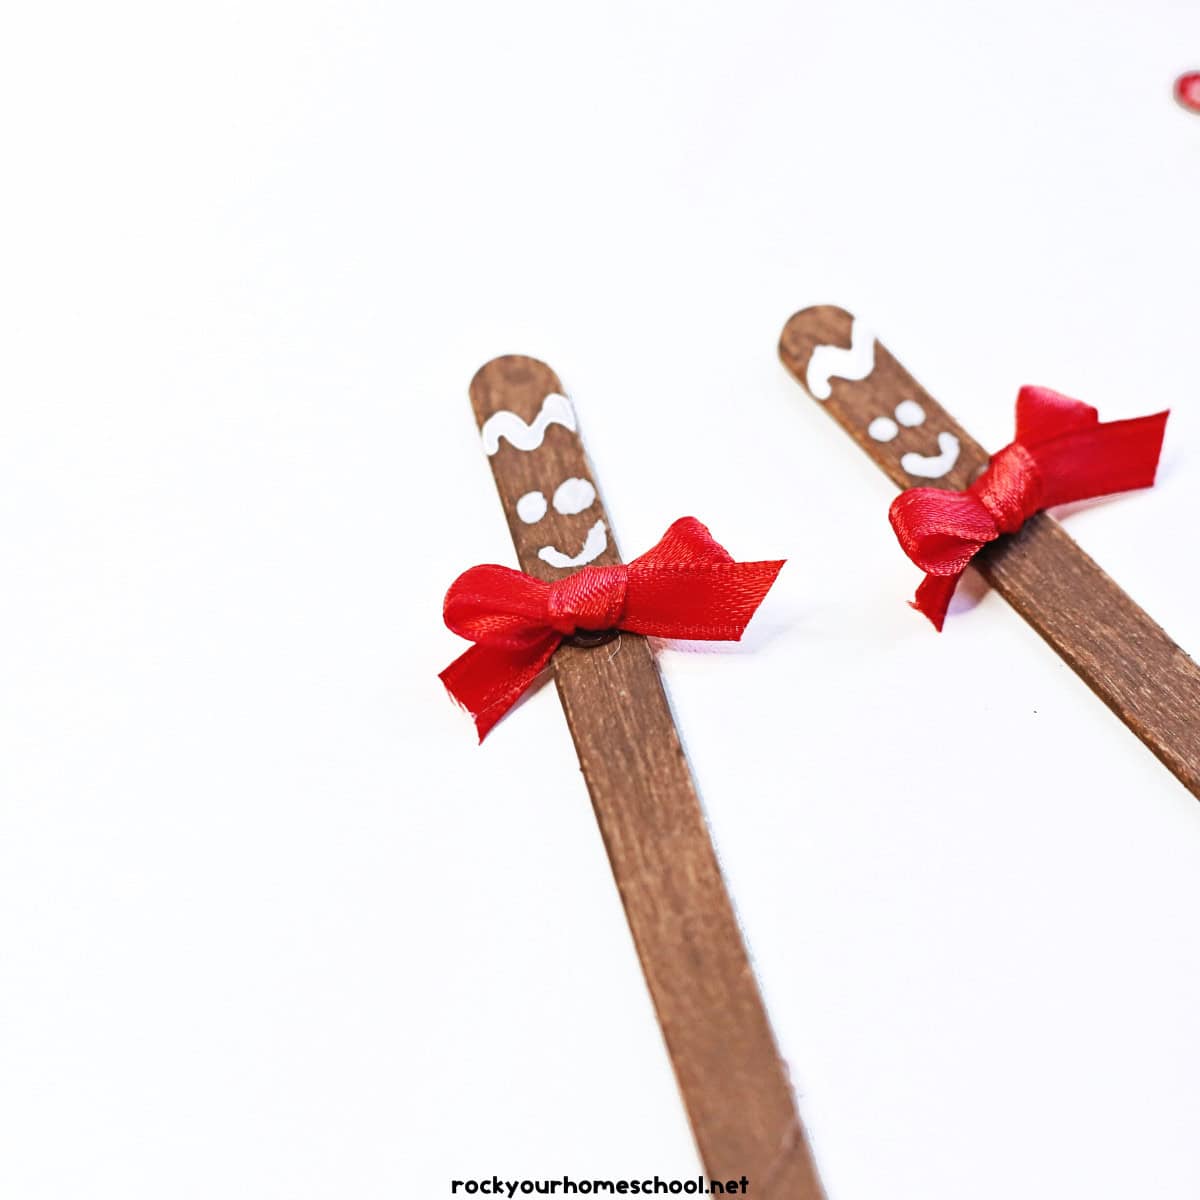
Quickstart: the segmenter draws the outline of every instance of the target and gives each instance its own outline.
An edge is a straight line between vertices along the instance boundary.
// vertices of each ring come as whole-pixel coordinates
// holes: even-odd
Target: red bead
[[[1200,71],[1193,71],[1181,75],[1177,80],[1175,86],[1175,97],[1181,105],[1191,111],[1200,113]]]

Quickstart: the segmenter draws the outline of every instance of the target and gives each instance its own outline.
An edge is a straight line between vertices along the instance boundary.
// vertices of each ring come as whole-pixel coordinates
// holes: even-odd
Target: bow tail
[[[937,631],[941,632],[951,599],[963,572],[961,571],[951,574],[927,574],[917,590],[914,598],[910,605],[929,619]]]
[[[738,641],[775,580],[785,561],[737,562],[700,521],[690,516],[675,521],[655,546],[629,564],[626,601],[620,628],[636,633],[667,638]]]
[[[561,640],[561,635],[553,633],[532,646],[516,650],[475,644],[438,675],[449,693],[474,718],[480,742],[531,685],[548,663]]]

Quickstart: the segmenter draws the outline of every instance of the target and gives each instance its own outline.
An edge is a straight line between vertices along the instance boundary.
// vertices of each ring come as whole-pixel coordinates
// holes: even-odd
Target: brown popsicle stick
[[[624,633],[619,641],[587,649],[563,644],[551,660],[554,677],[642,966],[703,1163],[713,1179],[748,1178],[754,1195],[785,1200],[819,1200],[823,1196],[796,1107],[724,884],[650,645],[643,637]],[[523,571],[550,582],[586,564],[611,565],[621,561],[568,403],[555,372],[537,359],[508,355],[485,364],[470,384],[470,397]]]
[[[1193,794],[1200,798],[1200,668],[1069,536],[1061,525],[1044,511],[1026,522],[1019,532],[990,543],[972,564]],[[963,490],[988,463],[989,455],[846,310],[832,306],[819,306],[796,313],[784,327],[779,348],[785,366],[901,490],[921,485]]]

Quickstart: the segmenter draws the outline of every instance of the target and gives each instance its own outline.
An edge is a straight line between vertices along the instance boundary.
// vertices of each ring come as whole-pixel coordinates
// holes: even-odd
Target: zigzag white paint
[[[532,423],[527,423],[510,410],[494,413],[482,426],[481,435],[486,453],[490,456],[496,453],[502,438],[506,438],[519,451],[531,451],[541,446],[549,425],[559,424],[574,432],[576,428],[575,417],[569,400],[560,394],[552,393],[546,397],[539,412]]]
[[[849,349],[827,345],[820,345],[814,348],[807,367],[806,382],[809,391],[817,400],[827,400],[831,394],[830,378],[836,377],[858,382],[870,375],[874,368],[875,336],[855,317],[851,331],[851,345]]]

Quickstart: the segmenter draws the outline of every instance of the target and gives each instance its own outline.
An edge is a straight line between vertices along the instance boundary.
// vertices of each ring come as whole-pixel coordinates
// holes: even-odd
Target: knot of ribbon
[[[546,599],[548,623],[557,631],[565,636],[573,635],[577,630],[602,631],[617,628],[624,614],[629,584],[629,565],[619,564],[614,566],[587,567],[564,579],[550,583]]]
[[[1017,395],[1015,440],[993,456],[984,472],[963,492],[921,486],[901,493],[892,503],[888,516],[905,554],[927,574],[911,604],[941,630],[956,584],[969,562],[985,545],[1003,534],[1016,533],[1028,518],[1045,508],[1153,485],[1168,412],[1128,420],[1100,423],[1096,408],[1046,388],[1026,386]]]
[[[450,586],[442,611],[447,628],[475,644],[439,674],[449,693],[473,715],[481,741],[541,672],[563,640],[579,631],[622,631],[666,638],[738,641],[783,566],[783,561],[737,563],[698,520],[689,516],[675,522],[656,546],[627,565],[584,567],[569,577],[550,583],[493,563],[469,568]]]

